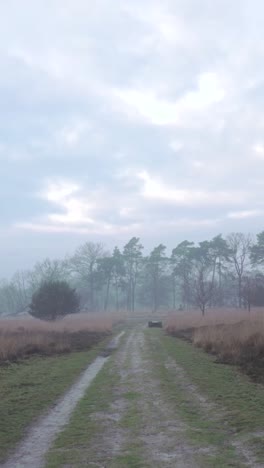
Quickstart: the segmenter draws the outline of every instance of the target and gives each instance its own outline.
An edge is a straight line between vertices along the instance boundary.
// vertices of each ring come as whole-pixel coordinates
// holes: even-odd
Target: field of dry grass
[[[231,363],[241,365],[246,371],[259,380],[264,379],[264,309],[253,309],[249,315],[245,310],[231,309],[209,309],[204,317],[197,311],[187,311],[177,314],[170,314],[166,322],[166,329],[169,334],[190,340],[196,345],[217,356],[219,362]]]
[[[0,320],[0,363],[14,361],[34,354],[43,355],[50,355],[70,352],[71,351],[85,350],[90,348],[96,344],[102,339],[111,333],[113,324],[118,321],[118,317],[113,316],[107,317],[102,315],[94,317],[87,314],[79,314],[66,317],[56,322],[46,322],[31,318],[9,319],[4,319]]]

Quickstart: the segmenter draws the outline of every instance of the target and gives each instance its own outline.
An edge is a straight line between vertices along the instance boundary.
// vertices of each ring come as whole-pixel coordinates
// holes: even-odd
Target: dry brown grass
[[[212,308],[207,310],[204,316],[202,316],[201,311],[196,309],[190,310],[186,310],[182,312],[172,312],[167,315],[166,322],[166,327],[173,330],[180,330],[208,326],[213,326],[219,324],[232,324],[237,323],[243,320],[251,322],[264,319],[264,308],[253,308],[250,315],[246,309],[227,308]]]
[[[183,313],[170,315],[167,320],[166,327],[167,332],[172,335],[191,340],[194,344],[213,354],[217,355],[219,361],[224,362],[239,364],[256,377],[264,376],[264,309],[253,309],[251,313],[235,309],[210,309],[203,318],[198,311],[186,311]]]
[[[90,315],[79,314],[70,316],[56,322],[46,322],[31,318],[17,319],[4,319],[0,320],[0,362],[14,361],[28,356],[33,354],[48,355],[92,348],[96,344],[103,338],[111,333],[113,324],[120,319],[116,316],[107,317],[102,315],[94,317]]]

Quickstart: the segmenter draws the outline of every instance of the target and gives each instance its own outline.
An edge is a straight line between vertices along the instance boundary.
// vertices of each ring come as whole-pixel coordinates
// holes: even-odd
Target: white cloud
[[[47,216],[47,221],[51,223],[51,224],[68,226],[75,225],[86,225],[95,224],[95,221],[91,218],[90,214],[95,211],[95,205],[88,202],[88,200],[83,198],[81,194],[81,187],[77,184],[66,181],[61,181],[54,183],[52,182],[48,184],[44,191],[40,193],[41,198],[54,203],[65,212],[63,214],[57,213],[52,213]]]
[[[114,94],[124,105],[123,111],[128,113],[134,112],[148,121],[155,125],[166,126],[170,125],[177,126],[186,126],[187,123],[194,125],[188,120],[193,118],[195,114],[202,113],[223,100],[225,96],[225,91],[220,79],[215,72],[206,72],[200,74],[197,79],[196,89],[187,92],[177,100],[173,99],[169,100],[163,97],[159,96],[158,91],[151,87],[143,88],[114,89]]]
[[[63,233],[82,234],[87,235],[91,234],[95,234],[103,236],[108,235],[129,234],[139,232],[141,229],[141,225],[136,223],[124,226],[116,226],[111,224],[103,223],[97,223],[92,226],[72,226],[60,224],[51,224],[38,221],[33,222],[20,222],[15,224],[15,228],[17,229],[39,233]]]
[[[77,121],[65,126],[56,133],[55,137],[59,144],[61,144],[67,147],[76,147],[83,138],[87,140],[90,135],[91,129],[92,131],[92,126],[90,122],[84,119],[78,119]]]
[[[191,110],[195,110],[200,111],[206,109],[212,105],[221,101],[222,101],[225,96],[225,91],[220,79],[216,72],[204,72],[206,73],[201,73],[198,77],[197,89],[193,91],[188,92],[181,98],[179,102],[179,106],[182,107],[183,111]]]
[[[131,221],[130,218],[133,213],[133,208],[127,207],[122,207],[123,200],[118,204],[114,194],[109,194],[104,190],[99,189],[87,191],[80,185],[74,182],[67,180],[57,180],[59,181],[47,182],[43,190],[36,194],[36,196],[48,201],[57,208],[58,212],[52,212],[43,216],[38,216],[34,219],[30,221],[22,221],[15,223],[15,228],[38,232],[59,232],[111,234],[125,232],[140,228],[140,223]],[[115,203],[117,217],[127,218],[127,223],[121,226],[118,222],[108,222],[102,219],[102,215],[114,209]]]
[[[176,140],[172,140],[169,144],[169,147],[176,153],[180,151],[184,146],[182,142]]]
[[[264,159],[264,144],[260,143],[255,143],[257,144],[253,145],[253,150],[258,158],[260,159]]]
[[[142,117],[153,124],[158,125],[180,125],[180,116],[176,105],[161,98],[158,98],[153,91],[145,89],[146,90],[128,89],[122,90],[121,88],[114,91],[116,96],[124,105],[123,111],[129,115],[134,111],[135,118]]]
[[[155,0],[141,2],[143,1],[134,0],[132,5],[131,2],[123,2],[122,8],[131,15],[131,17],[142,23],[144,28],[146,31],[146,36],[152,39],[152,45],[155,49],[160,50],[160,48],[174,46],[185,46],[193,43],[195,40],[191,30],[183,19],[179,16],[173,15],[167,2],[162,2]]]
[[[191,189],[174,188],[164,182],[159,178],[153,178],[146,170],[138,173],[137,177],[143,181],[142,194],[144,198],[163,201],[164,202],[174,203],[175,205],[188,206],[193,206],[193,207],[205,205],[221,205],[230,203],[240,205],[245,200],[245,196],[242,192],[228,191],[215,191]]]
[[[199,169],[204,169],[205,167],[205,163],[202,161],[198,160],[194,160],[190,163],[192,164],[194,168]]]
[[[238,219],[236,220],[243,219],[252,218],[256,217],[263,216],[264,212],[263,210],[255,209],[251,209],[253,210],[245,210],[232,212],[228,213],[227,217],[231,219]]]

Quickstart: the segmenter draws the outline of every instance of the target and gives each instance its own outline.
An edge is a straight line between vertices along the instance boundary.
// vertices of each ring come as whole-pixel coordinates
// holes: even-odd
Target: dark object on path
[[[153,320],[148,322],[148,327],[151,328],[151,327],[162,328],[162,321],[157,321]]]

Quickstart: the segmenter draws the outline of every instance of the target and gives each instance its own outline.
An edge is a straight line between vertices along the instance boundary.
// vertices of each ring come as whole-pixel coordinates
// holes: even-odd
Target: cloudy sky
[[[264,4],[261,0],[68,0],[1,0],[0,5],[0,158],[1,163],[0,274],[10,274],[17,269],[27,268],[36,260],[46,256],[59,257],[87,240],[103,241],[110,248],[116,244],[122,245],[133,235],[139,236],[149,248],[162,241],[171,248],[183,239],[200,240],[233,231],[258,232],[264,228]]]

